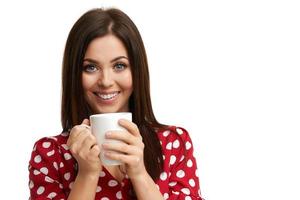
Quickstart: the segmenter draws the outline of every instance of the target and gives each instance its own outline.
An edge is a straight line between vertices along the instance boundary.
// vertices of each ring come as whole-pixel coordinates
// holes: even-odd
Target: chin
[[[127,112],[123,109],[113,108],[109,108],[107,109],[98,109],[94,110],[97,111],[95,113],[99,114],[110,113],[123,112]]]

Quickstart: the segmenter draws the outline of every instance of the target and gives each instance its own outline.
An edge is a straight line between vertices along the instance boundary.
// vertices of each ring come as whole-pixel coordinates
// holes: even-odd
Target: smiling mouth
[[[116,97],[120,92],[118,90],[117,92],[109,93],[104,93],[106,94],[95,92],[94,94],[98,97],[103,100],[110,100]]]

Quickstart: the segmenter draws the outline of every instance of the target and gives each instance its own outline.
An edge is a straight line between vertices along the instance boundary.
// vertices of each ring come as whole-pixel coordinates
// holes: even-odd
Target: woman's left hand
[[[145,175],[147,172],[144,163],[144,144],[137,125],[130,121],[123,119],[119,120],[119,124],[128,131],[110,131],[106,133],[106,139],[113,139],[122,141],[125,143],[113,143],[107,142],[102,145],[103,150],[105,150],[105,156],[111,159],[120,161],[124,163],[123,167],[125,168],[125,172],[131,180],[132,179],[141,176]]]

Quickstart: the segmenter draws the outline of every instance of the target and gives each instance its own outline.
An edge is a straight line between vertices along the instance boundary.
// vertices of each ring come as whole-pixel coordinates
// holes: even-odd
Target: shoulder
[[[186,140],[184,139],[190,138],[188,131],[185,128],[177,126],[168,126],[163,128],[162,128],[157,131],[158,137],[163,139],[164,137],[165,139],[166,140],[181,139]]]
[[[67,150],[68,150],[68,148],[66,144],[67,142],[68,136],[69,138],[69,133],[65,132],[64,132],[60,134],[59,135],[46,137],[41,138],[35,142],[33,150],[35,151],[37,149],[48,149],[59,148],[63,148]]]
[[[183,148],[184,146],[186,150],[189,150],[192,146],[192,142],[190,136],[188,132],[185,128],[177,126],[167,126],[167,127],[160,129],[157,132],[159,139],[164,150],[164,147],[166,150],[179,149],[185,149]]]
[[[70,160],[71,162],[72,157],[68,147],[66,143],[69,136],[68,132],[64,132],[56,136],[44,137],[36,141],[35,143],[32,151],[30,163],[33,164],[38,164],[42,161],[46,161],[50,162],[51,161],[53,162],[63,158],[63,160],[67,161]]]
[[[28,168],[29,172],[31,195],[35,199],[37,194],[40,195],[38,199],[46,199],[46,197],[42,198],[47,192],[52,191],[49,195],[53,193],[63,195],[63,192],[68,191],[71,183],[75,179],[76,175],[77,165],[76,160],[72,156],[71,152],[66,144],[69,134],[67,133],[62,133],[55,136],[48,137],[44,137],[36,141],[33,148],[29,162]],[[42,189],[43,189],[42,194],[36,193],[36,191]]]

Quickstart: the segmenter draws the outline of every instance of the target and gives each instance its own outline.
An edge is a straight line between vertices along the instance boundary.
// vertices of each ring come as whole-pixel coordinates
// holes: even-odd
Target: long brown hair
[[[93,112],[85,100],[83,95],[82,80],[82,66],[85,53],[90,42],[97,37],[102,37],[108,34],[112,34],[120,39],[126,48],[129,58],[132,71],[133,83],[133,92],[129,100],[129,108],[133,115],[133,122],[138,125],[141,134],[145,145],[144,154],[144,161],[147,171],[154,180],[158,178],[162,170],[163,162],[161,145],[156,133],[157,129],[165,127],[165,125],[159,123],[156,119],[153,112],[150,95],[150,89],[148,65],[146,53],[142,39],[137,28],[130,18],[124,13],[117,9],[93,9],[82,15],[73,26],[70,32],[66,43],[63,60],[62,83],[62,92],[61,119],[63,131],[70,130],[73,126],[81,123],[83,119],[88,118]]]

